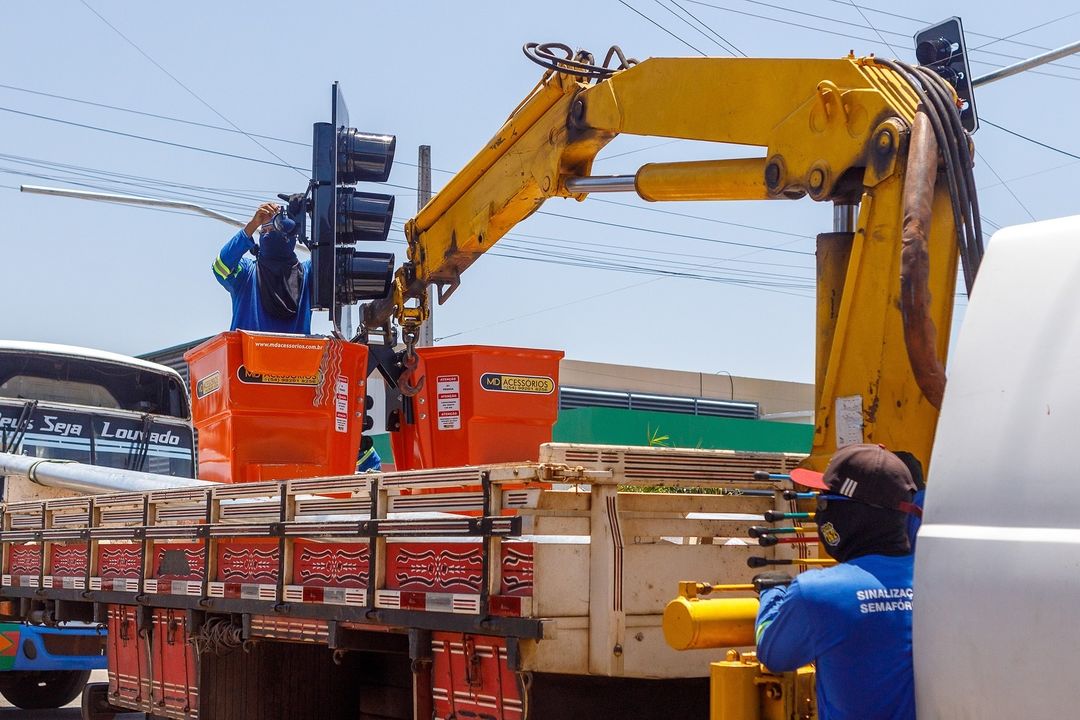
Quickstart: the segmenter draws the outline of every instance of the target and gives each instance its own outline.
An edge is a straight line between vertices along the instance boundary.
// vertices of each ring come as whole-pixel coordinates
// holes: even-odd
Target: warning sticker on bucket
[[[545,376],[531,376],[496,373],[484,373],[481,377],[480,382],[482,389],[489,391],[495,391],[549,395],[555,390],[555,384],[553,378]]]
[[[439,430],[459,430],[461,426],[461,420],[460,375],[441,375],[436,377],[436,409],[438,422],[437,426]]]
[[[335,430],[339,433],[344,433],[348,432],[348,378],[344,376],[338,376],[335,385]]]

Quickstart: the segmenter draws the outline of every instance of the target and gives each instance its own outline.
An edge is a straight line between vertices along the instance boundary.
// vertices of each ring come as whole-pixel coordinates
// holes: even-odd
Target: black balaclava
[[[256,282],[261,303],[264,310],[273,317],[286,320],[294,319],[297,315],[303,278],[302,268],[295,254],[296,239],[274,230],[261,235],[257,256],[257,275]]]
[[[907,531],[907,515],[900,511],[876,507],[852,499],[826,500],[826,508],[817,510],[815,519],[818,525],[818,536],[828,554],[840,563],[865,555],[876,554],[892,556],[907,555],[912,551]]]

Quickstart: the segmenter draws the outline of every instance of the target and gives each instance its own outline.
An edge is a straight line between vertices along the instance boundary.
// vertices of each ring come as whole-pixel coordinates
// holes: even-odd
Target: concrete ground
[[[81,714],[80,710],[81,696],[63,709],[37,710],[24,710],[12,707],[4,698],[0,697],[0,720],[80,720]],[[107,682],[107,674],[105,670],[97,670],[91,673],[90,682]],[[141,713],[131,713],[117,716],[117,720],[142,720],[145,716]]]

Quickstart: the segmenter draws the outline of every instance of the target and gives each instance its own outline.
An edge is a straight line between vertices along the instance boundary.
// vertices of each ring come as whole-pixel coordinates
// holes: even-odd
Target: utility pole
[[[418,155],[418,182],[417,209],[418,213],[427,204],[431,197],[431,147],[427,145],[420,145]],[[419,328],[418,346],[427,347],[434,345],[433,328],[433,316],[434,304],[432,300],[431,286],[429,284],[425,291],[428,310],[428,317]]]

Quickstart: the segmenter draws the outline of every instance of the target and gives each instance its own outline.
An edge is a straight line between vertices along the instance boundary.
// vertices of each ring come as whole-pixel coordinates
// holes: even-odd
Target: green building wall
[[[743,451],[808,453],[811,448],[813,425],[805,424],[688,415],[684,414],[607,408],[579,408],[560,411],[558,420],[553,429],[553,441],[560,442],[618,445],[658,445],[683,448],[726,449]],[[388,433],[374,436],[376,450],[384,460],[392,457]]]

